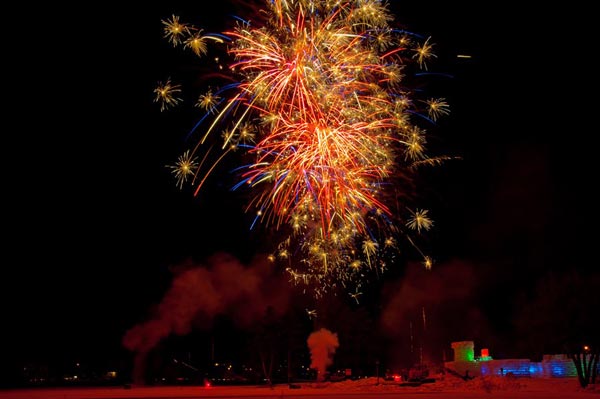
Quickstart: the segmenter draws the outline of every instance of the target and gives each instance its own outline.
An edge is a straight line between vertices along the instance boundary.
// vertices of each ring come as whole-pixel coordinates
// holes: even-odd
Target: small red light
[[[400,382],[402,378],[401,377],[400,375],[393,375],[393,378],[395,382]]]

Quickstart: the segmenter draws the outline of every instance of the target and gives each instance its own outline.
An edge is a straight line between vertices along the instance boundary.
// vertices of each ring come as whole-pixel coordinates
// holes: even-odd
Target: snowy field
[[[374,378],[368,378],[355,381],[344,381],[332,383],[303,383],[296,389],[292,389],[287,385],[277,385],[272,388],[266,387],[242,386],[231,387],[219,386],[207,388],[200,386],[133,387],[129,389],[122,387],[98,388],[57,388],[6,390],[0,391],[0,399],[120,399],[133,398],[137,399],[150,398],[279,398],[289,397],[296,399],[309,398],[313,399],[324,398],[381,398],[392,399],[396,398],[409,399],[455,399],[486,398],[501,399],[526,398],[543,399],[600,398],[600,388],[589,387],[583,391],[575,378],[555,379],[523,378],[481,377],[466,382],[458,378],[447,375],[443,378],[420,386],[402,386],[397,383],[388,382]]]

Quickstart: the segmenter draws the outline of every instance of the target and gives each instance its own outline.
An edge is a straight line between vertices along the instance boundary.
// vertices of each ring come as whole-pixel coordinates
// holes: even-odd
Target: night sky
[[[40,10],[30,23],[43,38],[40,44],[22,43],[12,66],[17,70],[27,69],[14,100],[21,112],[5,150],[8,200],[5,215],[1,354],[8,379],[22,364],[85,361],[128,367],[133,359],[121,342],[127,330],[147,320],[186,265],[211,263],[206,258],[221,251],[233,257],[226,262],[251,264],[258,249],[270,243],[247,229],[252,219],[243,212],[241,199],[229,191],[227,169],[208,182],[209,190],[195,199],[189,190],[179,190],[167,168],[186,147],[185,137],[196,117],[185,109],[162,113],[153,101],[155,82],[180,75],[193,76],[195,65],[163,39],[161,20],[176,14],[184,20],[217,32],[230,21],[230,13],[245,7],[222,0],[210,12],[201,1],[194,5],[178,1],[136,9],[101,3],[77,10]],[[436,224],[427,247],[437,264],[425,274],[416,257],[406,259],[366,295],[364,307],[375,311],[375,323],[393,339],[404,335],[406,322],[418,319],[414,312],[425,306],[431,326],[430,339],[445,349],[455,340],[475,340],[477,346],[489,346],[492,357],[534,357],[563,351],[566,344],[600,336],[599,279],[596,257],[597,203],[595,193],[594,111],[588,101],[597,73],[589,64],[582,40],[588,36],[583,22],[573,29],[576,8],[546,9],[543,15],[522,9],[517,2],[481,6],[391,1],[391,8],[401,24],[425,36],[431,35],[440,55],[431,68],[450,76],[441,85],[451,106],[451,115],[439,125],[435,145],[462,158],[427,171],[424,194]],[[305,304],[320,308],[322,323],[327,323],[328,305],[361,311],[350,297]],[[270,276],[282,286],[271,291],[279,295],[285,280]],[[240,300],[232,291],[228,307]],[[457,53],[472,55],[471,59],[456,58]],[[233,319],[239,316],[233,311],[222,312]],[[328,329],[336,330],[333,315]]]

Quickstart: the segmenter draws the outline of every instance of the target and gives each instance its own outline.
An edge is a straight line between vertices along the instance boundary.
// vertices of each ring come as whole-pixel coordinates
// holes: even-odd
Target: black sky
[[[217,251],[232,252],[249,261],[254,246],[263,244],[247,230],[248,219],[238,202],[219,181],[212,182],[214,193],[198,199],[176,188],[166,167],[185,148],[183,139],[193,122],[184,111],[163,115],[152,101],[155,83],[178,71],[178,51],[163,40],[160,20],[175,14],[197,25],[218,29],[229,21],[229,10],[243,7],[222,1],[208,9],[204,3],[168,2],[133,9],[102,3],[83,9],[41,10],[30,20],[43,39],[39,45],[24,43],[10,62],[16,70],[27,70],[14,100],[20,112],[6,147],[8,204],[6,209],[2,312],[4,316],[2,350],[11,365],[26,359],[92,357],[122,353],[121,339],[127,329],[144,320],[153,305],[158,304],[173,280],[172,267],[192,256],[200,259]],[[555,281],[578,281],[586,287],[599,280],[595,257],[596,208],[593,109],[588,103],[596,74],[581,45],[587,25],[573,22],[587,13],[574,7],[526,11],[517,2],[479,5],[393,1],[391,7],[400,22],[422,35],[431,35],[441,52],[434,69],[454,76],[446,85],[453,113],[439,131],[441,146],[463,158],[433,170],[428,192],[436,225],[432,246],[443,274],[454,268],[475,277],[465,286],[469,293],[446,296],[469,311],[476,309],[482,331],[471,335],[497,345],[498,352],[513,354],[512,340],[534,336],[527,320],[537,319],[536,328],[558,328],[574,307],[597,318],[589,324],[598,329],[598,299],[581,290],[557,290]],[[556,293],[570,296],[569,307],[543,299]],[[456,328],[456,340],[473,338],[449,320],[444,328]],[[558,312],[556,318],[535,316],[532,308]],[[428,291],[427,280],[415,280],[413,290]],[[556,350],[560,340],[548,339],[548,350]],[[457,54],[471,54],[470,60],[456,58]],[[426,304],[434,307],[437,291]],[[389,281],[398,286],[409,282]]]

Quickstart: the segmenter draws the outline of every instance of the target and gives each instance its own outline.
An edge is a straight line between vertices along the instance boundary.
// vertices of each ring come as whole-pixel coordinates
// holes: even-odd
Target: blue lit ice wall
[[[446,367],[462,375],[468,374],[475,377],[480,375],[491,376],[499,376],[506,375],[510,373],[516,377],[535,377],[548,378],[577,377],[577,372],[574,363],[566,354],[562,354],[544,355],[541,362],[531,362],[530,359],[508,359],[474,358],[474,345],[473,341],[462,341],[451,343],[454,350],[454,361],[444,363]],[[598,365],[598,372],[600,375],[600,362]],[[591,355],[587,355],[588,361],[591,360]]]
[[[446,362],[446,367],[456,371],[461,374],[465,374],[468,369],[471,376],[485,375],[490,376],[500,376],[510,374],[516,377],[535,377],[548,378],[577,377],[577,371],[571,359],[563,359],[544,360],[540,362],[533,362],[528,359],[502,359],[502,360]]]
[[[481,375],[495,375],[497,376],[506,375],[510,373],[516,377],[531,377],[532,363],[529,359],[506,359],[502,360],[494,360],[478,362]]]
[[[552,378],[571,377],[577,377],[576,369],[572,360],[566,354],[550,355],[544,355],[542,362],[531,362],[530,359],[501,359],[485,360],[481,359],[471,360],[463,360],[462,352],[459,352],[459,358],[451,362],[446,362],[445,366],[464,376],[468,370],[470,376],[500,376],[510,374],[516,377]],[[600,374],[600,363],[597,370]]]

